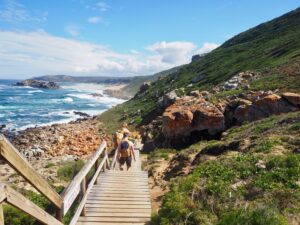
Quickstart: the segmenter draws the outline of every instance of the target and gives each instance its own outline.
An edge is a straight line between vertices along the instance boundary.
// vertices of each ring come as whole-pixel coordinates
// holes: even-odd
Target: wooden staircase
[[[136,162],[132,161],[132,168],[128,171],[118,171],[118,165],[115,166],[115,169],[109,170],[99,176],[97,184],[93,186],[87,198],[84,215],[79,218],[77,224],[80,225],[85,225],[89,224],[94,225],[116,225],[120,224],[127,225],[131,224],[138,225],[146,224],[150,221],[151,211],[150,195],[148,185],[148,176],[147,172],[141,170],[141,162],[138,149],[136,152]]]
[[[38,173],[20,153],[4,136],[0,134],[0,158],[6,162],[13,168],[37,190],[40,194],[48,199],[56,209],[56,217],[50,214],[17,191],[5,184],[0,183],[0,225],[4,225],[3,205],[9,204],[30,215],[44,224],[51,225],[63,225],[63,219],[78,199],[79,203],[69,225],[82,224],[93,225],[97,224],[108,225],[131,225],[129,224],[137,225],[146,224],[150,221],[151,211],[150,197],[148,186],[148,177],[147,172],[141,170],[141,161],[139,155],[140,142],[136,144],[136,162],[132,162],[132,168],[128,171],[118,171],[117,155],[116,153],[111,163],[108,157],[106,141],[103,141],[99,147],[60,195]]]

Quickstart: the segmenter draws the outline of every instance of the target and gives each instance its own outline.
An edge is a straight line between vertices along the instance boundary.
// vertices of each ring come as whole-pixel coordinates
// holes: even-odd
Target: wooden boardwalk
[[[141,163],[138,150],[135,151],[137,161],[132,163],[132,168],[128,171],[119,171],[117,165],[115,170],[109,170],[99,176],[97,184],[96,183],[92,188],[90,193],[89,193],[85,207],[85,216],[81,216],[78,220],[77,225],[88,225],[86,224],[94,225],[119,225],[117,224],[124,225],[145,225],[150,221],[151,211],[150,195],[148,185],[148,173],[141,170]]]

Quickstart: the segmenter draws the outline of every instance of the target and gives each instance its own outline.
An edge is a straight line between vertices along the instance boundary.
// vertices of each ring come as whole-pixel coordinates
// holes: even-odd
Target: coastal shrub
[[[84,165],[84,161],[82,160],[77,160],[79,161],[74,161],[65,163],[65,165],[64,165],[58,169],[57,174],[58,177],[62,180],[66,181],[70,181],[80,170],[83,166]]]
[[[31,216],[14,207],[9,205],[5,205],[4,208],[4,212],[5,224],[22,225],[39,225],[43,224],[38,221]],[[44,197],[39,194],[32,191],[20,190],[21,193],[34,203],[49,213],[53,215],[55,215],[55,207]]]
[[[300,188],[297,183],[300,178],[300,155],[287,155],[285,156],[277,156],[272,158],[267,162],[266,166],[266,170],[258,174],[254,182],[256,186],[264,190],[285,189],[283,190],[294,189],[298,189]]]
[[[275,208],[267,206],[259,206],[252,209],[246,208],[248,209],[240,209],[233,211],[230,212],[223,215],[217,224],[218,225],[272,225],[288,225],[287,221]]]
[[[258,152],[268,153],[277,145],[281,143],[280,140],[276,139],[268,139],[257,143],[256,148],[255,146],[255,151]]]
[[[55,166],[55,164],[50,162],[51,163],[46,164],[45,167],[46,168],[50,168]]]
[[[273,224],[283,225],[287,224],[286,214],[299,212],[300,208],[300,188],[298,184],[300,177],[300,155],[291,154],[274,156],[262,154],[248,153],[232,157],[222,156],[216,160],[203,162],[196,167],[187,177],[178,177],[171,182],[169,193],[164,196],[161,209],[158,213],[152,217],[153,224],[216,224],[221,225],[225,224],[242,225],[247,224],[252,225]],[[256,166],[259,162],[264,164],[265,168]],[[249,203],[251,207],[245,208]],[[243,204],[246,200],[248,204]]]

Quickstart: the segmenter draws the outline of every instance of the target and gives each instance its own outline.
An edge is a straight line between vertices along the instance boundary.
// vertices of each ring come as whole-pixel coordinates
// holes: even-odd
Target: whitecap
[[[92,100],[97,99],[95,97],[89,94],[68,94],[68,96],[77,98],[82,99],[88,100]]]
[[[32,91],[28,91],[28,93],[31,93],[29,94],[34,93],[43,93],[45,91],[39,90],[34,90]]]
[[[71,97],[67,97],[65,98],[61,101],[68,103],[73,102],[73,99]]]

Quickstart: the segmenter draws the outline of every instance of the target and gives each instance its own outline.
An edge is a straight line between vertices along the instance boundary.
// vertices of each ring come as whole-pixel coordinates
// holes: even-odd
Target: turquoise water
[[[60,83],[62,88],[58,90],[51,90],[26,87],[16,87],[11,85],[17,81],[13,80],[0,80],[0,125],[5,124],[7,129],[12,130],[22,130],[31,127],[54,124],[55,123],[66,123],[82,117],[75,114],[74,111],[87,113],[92,116],[97,115],[115,105],[123,102],[123,100],[106,96],[100,97],[95,97],[91,95],[92,93],[103,94],[104,85],[94,84],[70,83]]]

